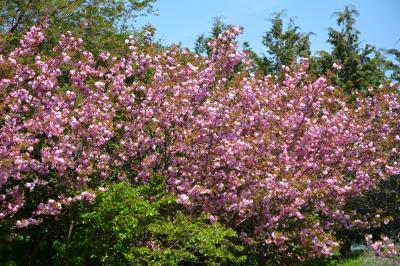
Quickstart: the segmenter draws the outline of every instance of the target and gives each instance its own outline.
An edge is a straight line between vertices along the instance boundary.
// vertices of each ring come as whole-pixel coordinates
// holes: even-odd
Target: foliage
[[[359,232],[351,237],[354,241],[357,236],[358,240],[364,233],[372,233],[376,235],[384,234],[389,236],[397,242],[400,242],[400,198],[398,194],[400,190],[400,180],[398,175],[393,175],[382,182],[374,189],[357,198],[353,199],[347,203],[349,209],[357,209],[357,211],[366,215],[378,215],[380,219],[375,224],[373,227]],[[398,161],[398,156],[393,158],[393,159]]]
[[[367,43],[363,48],[362,43],[359,39],[360,32],[355,28],[356,18],[359,14],[357,10],[352,6],[346,6],[343,12],[336,12],[338,30],[333,28],[329,28],[329,37],[327,41],[332,47],[332,51],[318,51],[317,55],[312,56],[310,64],[311,72],[317,76],[324,74],[330,71],[336,72],[333,65],[338,66],[339,70],[335,76],[330,75],[330,81],[337,86],[344,88],[347,95],[355,90],[367,92],[369,87],[376,87],[388,81],[398,80],[398,53],[397,49],[381,50]],[[311,49],[310,36],[314,33],[309,33],[301,32],[299,26],[296,25],[293,18],[289,19],[288,27],[284,31],[284,19],[285,11],[273,13],[271,28],[263,35],[263,43],[267,50],[267,55],[258,55],[251,48],[249,43],[245,42],[244,47],[248,52],[250,57],[255,63],[254,71],[260,71],[265,74],[280,75],[282,66],[288,66],[302,57],[311,57]],[[394,57],[394,61],[390,59],[390,56]]]
[[[57,259],[61,265],[80,265],[84,264],[109,265],[123,264],[138,265],[170,265],[199,263],[201,262],[212,265],[220,263],[232,263],[244,261],[245,257],[236,257],[233,252],[237,252],[241,250],[240,246],[233,244],[230,239],[238,238],[232,229],[226,229],[218,223],[210,224],[206,215],[194,219],[184,215],[181,211],[177,211],[174,197],[170,194],[160,192],[155,195],[149,195],[149,191],[154,190],[154,184],[134,187],[124,183],[111,186],[109,191],[101,194],[93,205],[88,208],[79,211],[78,223],[70,240],[60,244],[56,244],[58,250]]]
[[[197,40],[196,38],[194,52],[200,55],[206,55],[204,54],[210,55],[211,52],[208,43],[213,39],[218,38],[218,36],[226,30],[227,30],[228,26],[223,21],[221,17],[214,17],[211,31],[211,35],[208,37],[205,36],[204,33],[198,36]]]
[[[67,31],[70,31],[86,40],[87,45],[91,47],[92,52],[96,52],[103,49],[117,51],[121,49],[123,41],[129,34],[128,27],[134,19],[138,16],[154,12],[153,4],[156,0],[88,0],[10,0],[2,0],[0,3],[0,36],[7,41],[7,45],[14,44],[13,47],[17,45],[21,35],[31,27],[45,20],[49,23],[48,36],[49,47],[54,45],[60,34]]]
[[[290,19],[286,31],[283,27],[284,23],[282,18],[285,13],[285,11],[274,13],[272,20],[272,26],[270,30],[264,33],[263,39],[263,43],[267,50],[267,55],[264,59],[266,63],[266,72],[273,73],[280,72],[282,66],[289,66],[295,60],[306,57],[310,57],[311,53],[310,46],[310,42],[309,38],[312,33],[303,33],[299,32],[300,28],[295,25],[294,17]]]
[[[332,68],[333,62],[341,66],[337,79],[333,79],[334,84],[343,88],[348,93],[354,90],[361,90],[366,91],[370,86],[375,87],[385,83],[386,77],[385,72],[388,68],[389,62],[380,51],[373,46],[368,44],[362,47],[359,38],[360,33],[355,27],[357,17],[359,13],[353,6],[349,5],[341,12],[336,12],[337,21],[337,25],[340,29],[329,28],[329,37],[327,42],[332,45],[332,52],[320,51],[319,58],[315,58],[316,64],[315,68],[319,73],[327,71]]]
[[[400,82],[400,51],[396,49],[392,48],[394,49],[390,49],[386,52],[390,55],[394,56],[394,60],[389,62],[389,68],[392,72],[390,76],[391,79],[396,81],[399,82]]]
[[[115,219],[101,220],[96,210],[81,215],[85,225],[76,236],[90,234],[92,221],[107,222],[104,226],[121,248],[128,248],[123,235],[114,235],[113,223],[153,223],[146,211],[160,210],[146,201],[141,202],[135,189],[132,195],[141,205],[133,205],[138,217],[125,215],[128,211],[118,197],[111,205],[112,194],[101,194],[104,185],[123,181],[136,184],[150,182],[153,175],[166,177],[167,190],[175,195],[177,203],[189,214],[207,213],[223,226],[234,229],[247,249],[258,254],[257,260],[261,264],[270,261],[275,263],[292,264],[307,258],[330,256],[338,249],[337,230],[370,226],[374,221],[355,211],[346,209],[346,202],[376,187],[383,179],[400,173],[399,165],[392,159],[399,141],[400,101],[396,85],[388,84],[368,95],[355,94],[353,103],[323,75],[315,78],[308,73],[309,61],[303,58],[299,64],[283,67],[281,78],[248,72],[252,67],[247,54],[237,50],[237,37],[242,28],[230,27],[208,43],[210,53],[206,56],[200,56],[180,47],[172,47],[161,52],[150,40],[140,50],[132,37],[125,41],[125,53],[121,58],[102,51],[97,57],[84,49],[83,41],[68,32],[62,35],[52,54],[43,53],[38,47],[45,39],[45,24],[33,27],[23,38],[19,47],[0,55],[0,68],[4,70],[0,81],[2,124],[0,131],[0,220],[13,225],[19,230],[30,230],[28,242],[41,251],[45,242],[32,236],[44,235],[38,231],[47,229],[47,222],[56,229],[59,221],[68,240],[77,205],[95,202],[100,193],[100,202],[105,205],[104,216],[111,217],[112,204],[122,214]],[[172,235],[164,235],[159,231],[174,221],[190,232],[209,237],[213,232],[202,219],[193,221],[178,213],[175,218],[149,227],[149,241],[166,248],[175,240]],[[217,248],[234,234],[215,225],[217,246],[204,246],[204,239],[195,239],[196,251],[187,246],[187,251],[201,261],[217,257],[232,260],[231,254]],[[170,259],[169,255],[152,253],[135,245],[127,258]],[[137,232],[130,228],[120,229],[130,237]],[[98,249],[111,253],[92,237]],[[179,251],[172,256],[195,257]],[[72,247],[68,246],[63,249],[68,253]]]

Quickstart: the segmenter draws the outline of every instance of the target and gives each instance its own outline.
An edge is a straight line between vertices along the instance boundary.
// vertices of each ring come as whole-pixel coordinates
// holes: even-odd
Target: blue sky
[[[361,40],[381,48],[395,48],[400,49],[400,0],[290,0],[158,0],[156,4],[159,16],[152,15],[145,17],[140,17],[135,25],[139,26],[149,23],[157,27],[157,35],[165,44],[180,43],[185,47],[192,48],[197,36],[203,33],[209,33],[214,16],[221,16],[226,23],[244,27],[245,31],[240,40],[250,42],[252,48],[259,53],[263,53],[265,50],[261,42],[263,33],[270,28],[271,24],[269,20],[272,12],[287,10],[287,18],[296,17],[296,24],[301,27],[302,31],[316,33],[311,38],[313,52],[320,50],[326,50],[331,49],[326,42],[328,36],[327,28],[335,26],[335,17],[331,15],[336,11],[341,11],[346,4],[353,4],[360,13],[357,22],[357,27],[361,32]]]

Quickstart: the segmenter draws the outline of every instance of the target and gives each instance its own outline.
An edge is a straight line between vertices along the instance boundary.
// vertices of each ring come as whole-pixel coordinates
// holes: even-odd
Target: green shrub
[[[203,214],[196,218],[191,218],[178,210],[173,196],[167,193],[160,193],[156,195],[150,195],[163,187],[152,184],[135,187],[125,183],[113,185],[109,190],[98,197],[93,205],[78,212],[78,222],[70,239],[64,242],[55,242],[54,246],[58,252],[56,256],[56,264],[79,265],[86,264],[101,265],[166,265],[189,264],[200,262],[210,265],[221,264],[232,264],[245,262],[246,256],[236,256],[244,248],[232,242],[238,238],[234,230],[225,228],[219,223],[209,223],[207,215]]]

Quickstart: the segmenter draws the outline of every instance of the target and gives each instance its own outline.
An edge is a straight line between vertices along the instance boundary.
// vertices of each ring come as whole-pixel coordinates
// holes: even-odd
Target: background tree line
[[[360,39],[360,32],[355,25],[359,13],[353,5],[344,6],[344,10],[333,14],[336,18],[336,26],[328,29],[328,37],[326,41],[331,47],[331,51],[317,51],[316,55],[312,55],[310,37],[314,34],[310,32],[302,32],[300,27],[296,25],[295,18],[289,18],[286,28],[285,10],[272,14],[270,27],[263,35],[262,42],[265,48],[265,54],[260,55],[253,51],[249,43],[245,41],[244,46],[257,66],[255,70],[267,74],[279,74],[283,65],[287,66],[303,57],[311,58],[311,67],[314,74],[319,75],[333,69],[334,62],[342,67],[336,76],[331,78],[332,83],[341,87],[349,94],[352,90],[361,91],[366,91],[368,87],[376,87],[388,81],[399,81],[399,58],[400,52],[396,49],[381,49],[370,44],[364,44]],[[209,36],[202,34],[197,39],[195,43],[195,51],[199,54],[209,53],[207,42],[225,30],[227,26],[220,17],[215,17]]]

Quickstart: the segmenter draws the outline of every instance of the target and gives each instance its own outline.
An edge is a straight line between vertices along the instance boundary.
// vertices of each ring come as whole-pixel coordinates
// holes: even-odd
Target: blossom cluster
[[[385,236],[381,236],[381,240],[375,241],[373,241],[373,237],[370,233],[364,237],[368,246],[375,254],[375,255],[380,256],[391,257],[398,256],[398,252],[396,247],[393,241],[390,240],[389,237]]]
[[[15,219],[17,227],[39,224],[44,217],[59,215],[70,202],[78,200],[93,201],[96,193],[103,191],[106,184],[128,178],[132,182],[147,182],[154,174],[166,177],[169,191],[176,193],[177,201],[191,214],[199,210],[209,213],[212,218],[236,229],[245,243],[266,252],[281,252],[300,259],[331,255],[339,244],[333,233],[335,229],[357,226],[370,227],[367,217],[345,209],[346,200],[373,188],[388,176],[400,173],[399,157],[400,131],[400,100],[394,84],[375,91],[373,97],[358,95],[351,102],[323,76],[316,79],[308,74],[309,60],[303,59],[300,64],[282,68],[282,77],[265,76],[249,72],[250,61],[245,52],[238,51],[236,38],[242,29],[233,26],[209,43],[211,54],[207,57],[198,56],[183,48],[177,47],[161,50],[150,41],[144,46],[137,45],[132,37],[126,40],[127,54],[123,57],[116,57],[105,51],[96,56],[85,49],[83,41],[66,32],[50,55],[40,52],[38,45],[44,40],[45,26],[35,26],[25,35],[19,48],[0,56],[0,112],[0,220]],[[39,193],[41,202],[33,201]],[[33,210],[28,201],[36,204]]]

